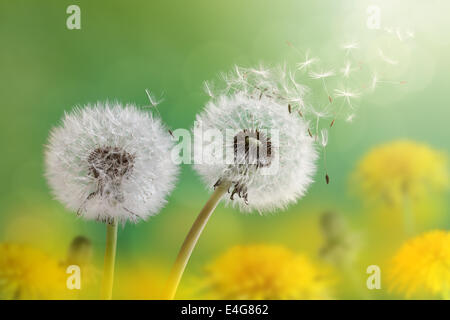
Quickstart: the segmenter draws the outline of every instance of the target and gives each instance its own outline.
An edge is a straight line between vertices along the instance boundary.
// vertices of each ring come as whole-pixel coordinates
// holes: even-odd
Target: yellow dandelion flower
[[[408,297],[414,294],[425,293],[439,294],[450,299],[450,232],[446,231],[432,231],[421,235],[406,242],[395,255],[392,261],[389,276],[390,286],[392,290],[403,293]]]
[[[118,298],[123,299],[143,300],[154,299],[163,299],[163,292],[167,275],[162,267],[148,266],[144,267],[140,266],[129,269],[124,269],[123,272],[119,272],[119,275],[115,285]]]
[[[296,254],[282,246],[272,245],[250,245],[246,246],[234,246],[208,266],[208,284],[212,291],[221,299],[323,299],[328,298],[329,281],[324,276],[324,270],[317,266],[305,256]]]
[[[401,204],[407,196],[412,200],[421,198],[434,191],[438,192],[448,187],[449,181],[446,156],[426,145],[411,141],[403,140],[399,140],[376,147],[363,158],[358,165],[353,177],[360,192],[366,197],[370,199],[380,199],[395,205]]]
[[[0,246],[0,298],[7,299],[58,299],[62,298],[66,290],[66,275],[63,269],[57,260],[53,259],[42,252],[30,246],[10,243],[2,243]]]

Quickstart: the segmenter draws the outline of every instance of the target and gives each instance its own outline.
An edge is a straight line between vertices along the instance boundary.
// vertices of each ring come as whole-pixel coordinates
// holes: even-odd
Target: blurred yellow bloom
[[[430,191],[440,191],[448,187],[448,172],[446,156],[426,145],[406,140],[401,140],[382,145],[373,149],[359,163],[353,177],[359,191],[366,197],[370,199],[380,199],[392,204],[398,205],[404,201],[405,196],[410,197],[412,200],[426,196]]]
[[[246,246],[234,246],[216,260],[207,268],[208,274],[207,284],[220,299],[323,299],[328,298],[328,288],[330,283],[324,276],[324,270],[313,263],[305,256],[296,254],[284,247],[273,245],[250,245]]]
[[[66,275],[63,269],[57,260],[53,259],[42,252],[30,246],[8,243],[2,243],[0,246],[0,298],[5,299],[62,299],[66,288]]]
[[[406,242],[395,255],[393,259],[389,275],[390,286],[392,290],[404,293],[407,297],[417,293],[425,292],[435,294],[440,294],[444,297],[449,298],[450,288],[450,232],[446,231],[432,231],[421,235]]]
[[[118,276],[115,282],[115,298],[122,299],[144,300],[153,299],[162,299],[163,295],[163,292],[166,280],[166,273],[163,268],[147,265],[146,266],[142,266],[123,269],[124,270],[118,272]]]

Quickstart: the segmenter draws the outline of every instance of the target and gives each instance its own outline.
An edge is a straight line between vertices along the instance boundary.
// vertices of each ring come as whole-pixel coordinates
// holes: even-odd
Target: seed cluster
[[[91,152],[88,158],[89,170],[89,175],[98,180],[98,189],[89,196],[89,198],[98,194],[103,195],[105,186],[108,182],[115,186],[120,185],[122,179],[133,170],[134,164],[135,156],[128,153],[124,150],[117,147],[105,146],[107,147],[100,147]],[[118,201],[121,197],[118,195]],[[106,191],[109,193],[110,189]]]

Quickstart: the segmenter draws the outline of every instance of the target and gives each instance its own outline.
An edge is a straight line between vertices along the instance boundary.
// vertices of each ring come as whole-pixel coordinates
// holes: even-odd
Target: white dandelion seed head
[[[196,163],[194,167],[210,189],[222,181],[231,181],[230,193],[226,198],[227,202],[245,212],[256,211],[261,213],[277,210],[295,202],[304,195],[312,181],[317,157],[314,140],[308,135],[308,123],[302,118],[289,112],[284,97],[293,94],[285,84],[273,84],[270,76],[268,81],[262,81],[260,76],[253,78],[249,73],[246,77],[248,82],[238,89],[217,95],[217,99],[212,99],[197,117],[197,123],[205,133],[209,130],[219,131],[224,138],[218,149],[224,150],[223,157],[218,158],[210,154],[206,155],[214,161]],[[201,144],[195,144],[196,152],[213,152],[210,147],[211,141],[204,140]],[[227,154],[234,155],[231,162],[223,160]],[[248,161],[253,149],[254,161]],[[286,81],[290,81],[286,76]]]
[[[134,105],[123,106],[119,103],[99,102],[97,104],[75,109],[71,112],[65,114],[61,125],[52,129],[45,154],[46,176],[49,184],[56,198],[70,210],[87,219],[93,219],[104,222],[111,222],[114,218],[123,223],[130,221],[136,222],[158,213],[166,202],[165,198],[173,188],[179,168],[171,159],[170,153],[173,143],[168,131],[159,119],[146,112],[138,110]]]

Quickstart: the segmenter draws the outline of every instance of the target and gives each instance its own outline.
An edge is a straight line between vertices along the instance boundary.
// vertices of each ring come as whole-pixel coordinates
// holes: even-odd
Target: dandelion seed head
[[[288,112],[288,104],[293,103],[290,97],[302,98],[303,91],[290,84],[291,79],[285,74],[285,83],[281,84],[273,79],[272,69],[268,79],[261,79],[262,76],[241,68],[238,74],[246,74],[246,82],[239,86],[221,93],[211,100],[197,117],[197,123],[201,124],[203,132],[217,130],[224,138],[219,150],[224,150],[223,156],[217,159],[210,147],[210,140],[194,147],[201,152],[211,152],[206,157],[214,160],[207,163],[196,163],[195,168],[209,187],[213,187],[217,182],[226,180],[231,182],[230,196],[226,198],[228,203],[238,206],[241,211],[255,211],[264,212],[273,211],[295,202],[303,196],[312,180],[317,156],[313,140],[308,134],[308,124],[303,118]],[[234,156],[231,162],[223,161],[228,153]],[[268,170],[277,170],[271,174]]]
[[[64,115],[61,126],[55,127],[51,132],[45,154],[47,180],[56,198],[72,211],[85,218],[106,222],[116,219],[121,222],[131,221],[135,222],[157,213],[165,203],[165,198],[173,188],[178,168],[171,159],[170,151],[173,143],[167,130],[158,118],[154,118],[151,114],[139,110],[133,105],[123,106],[119,103],[100,102],[77,109]]]

